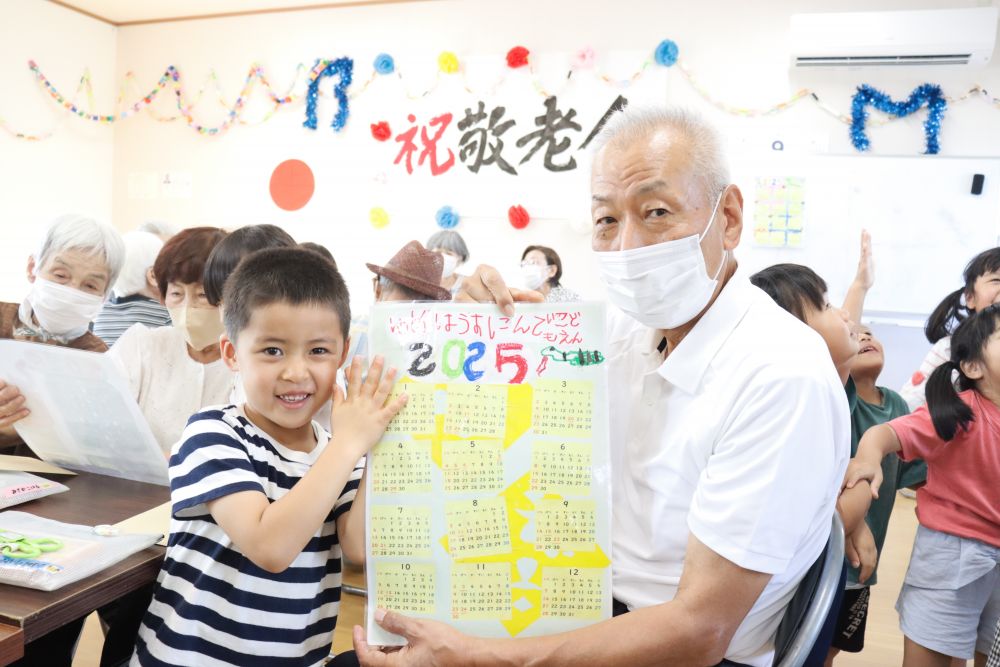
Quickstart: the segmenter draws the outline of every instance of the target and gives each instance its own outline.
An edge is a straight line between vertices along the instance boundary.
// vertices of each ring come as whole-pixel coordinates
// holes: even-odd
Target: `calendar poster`
[[[610,522],[611,510],[604,306],[597,303],[517,305],[515,316],[505,317],[495,305],[440,303],[379,304],[373,309],[369,331],[372,354],[381,354],[399,373],[394,393],[408,393],[408,402],[368,457],[366,480],[367,508],[367,640],[374,645],[401,645],[404,640],[374,623],[374,610],[381,607],[413,616],[443,621],[468,634],[491,637],[515,637],[548,634],[574,629],[611,616]]]

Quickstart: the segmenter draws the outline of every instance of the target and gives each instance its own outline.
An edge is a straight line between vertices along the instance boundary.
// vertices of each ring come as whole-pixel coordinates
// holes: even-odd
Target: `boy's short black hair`
[[[323,245],[313,242],[306,241],[299,244],[300,247],[311,250],[320,254],[326,258],[336,266],[337,266],[336,261],[331,251]]]
[[[280,227],[272,224],[259,224],[238,228],[216,245],[205,264],[203,282],[206,296],[209,303],[216,307],[222,302],[225,282],[243,258],[253,252],[267,248],[291,247],[297,245],[293,237]]]
[[[296,247],[266,249],[255,252],[243,259],[226,281],[223,297],[223,317],[226,331],[233,342],[248,325],[254,310],[278,302],[294,305],[309,304],[327,306],[337,313],[343,338],[347,341],[351,317],[348,289],[340,273],[334,265],[314,251]]]
[[[768,294],[780,307],[789,312],[801,321],[805,322],[805,304],[810,304],[817,310],[823,310],[826,300],[827,286],[824,280],[811,269],[802,265],[786,263],[768,267],[750,276],[750,282]]]

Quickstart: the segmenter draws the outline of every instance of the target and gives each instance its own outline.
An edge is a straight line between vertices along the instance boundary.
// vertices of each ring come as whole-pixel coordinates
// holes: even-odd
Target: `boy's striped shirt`
[[[302,666],[322,664],[328,655],[339,608],[341,577],[341,551],[335,526],[336,518],[349,510],[363,470],[358,465],[323,526],[286,570],[275,575],[259,568],[243,555],[215,522],[205,507],[207,502],[240,491],[262,491],[271,502],[279,500],[307,471],[330,441],[328,433],[313,421],[318,444],[309,454],[287,449],[254,426],[237,406],[207,408],[191,417],[179,443],[174,446],[170,462],[172,517],[169,544],[152,603],[144,619],[131,664],[153,666]]]

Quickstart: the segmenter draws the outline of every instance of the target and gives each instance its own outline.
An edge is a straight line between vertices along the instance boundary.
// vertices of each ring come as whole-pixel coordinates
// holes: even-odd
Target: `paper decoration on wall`
[[[353,60],[343,57],[332,61],[317,61],[317,68],[322,62],[322,68],[314,71],[311,77],[307,95],[306,119],[302,125],[307,128],[315,130],[317,126],[316,112],[319,83],[324,77],[337,77],[337,82],[333,90],[338,102],[338,109],[331,123],[331,127],[338,132],[342,130],[349,116],[348,99],[346,92],[352,81],[353,73]]]
[[[508,219],[512,227],[516,229],[523,229],[530,223],[530,217],[526,209],[523,206],[517,205],[509,208],[508,213]]]
[[[452,229],[458,225],[460,218],[457,212],[453,210],[451,206],[443,206],[436,212],[435,217],[437,225],[443,229]]]
[[[472,635],[503,638],[541,635],[582,627],[610,616],[610,489],[602,481],[610,467],[603,305],[519,305],[518,314],[508,319],[493,306],[443,303],[439,304],[382,304],[373,309],[369,329],[372,353],[384,355],[387,364],[406,370],[392,394],[407,393],[410,401],[390,424],[367,460],[367,625],[371,644],[398,645],[402,639],[376,625],[373,616],[378,607],[442,621]]]
[[[509,50],[506,56],[507,64],[509,68],[514,69],[520,68],[528,65],[529,52],[528,49],[522,46],[516,46]]]
[[[866,84],[859,87],[852,100],[852,121],[850,133],[853,145],[858,151],[866,151],[871,147],[865,128],[868,117],[867,107],[871,106],[882,112],[899,118],[909,116],[925,106],[929,109],[924,126],[926,141],[926,154],[937,154],[940,150],[938,138],[941,124],[947,104],[939,85],[924,84],[912,91],[908,99],[900,102],[893,101],[888,95]]]
[[[779,248],[797,248],[802,246],[804,229],[805,190],[805,179],[798,177],[759,177],[756,181],[756,188],[753,241],[756,246]]]
[[[66,99],[46,77],[34,61],[29,61],[29,67],[40,87],[69,114],[90,121],[104,123],[120,122],[144,110],[161,122],[184,120],[189,127],[204,135],[219,135],[235,124],[258,124],[245,121],[242,117],[246,101],[257,85],[263,86],[274,107],[258,122],[264,122],[280,109],[308,98],[318,78],[331,62],[320,60],[310,67],[300,63],[287,90],[279,93],[270,84],[261,65],[255,62],[251,67],[236,102],[230,103],[225,99],[214,70],[210,70],[207,80],[193,99],[184,86],[178,68],[169,65],[152,90],[144,94],[135,92],[135,74],[127,71],[121,90],[137,96],[131,104],[120,99],[114,113],[98,113],[91,99],[86,109],[74,99]],[[826,113],[846,125],[853,125],[853,117],[831,107],[812,89],[800,89],[787,99],[770,106],[747,108],[731,104],[718,98],[701,84],[691,69],[679,57],[679,47],[675,41],[666,38],[660,42],[652,53],[629,77],[615,78],[595,69],[595,53],[587,46],[571,56],[567,74],[558,90],[546,89],[532,63],[534,57],[525,56],[535,90],[544,98],[558,96],[576,73],[586,71],[614,89],[626,88],[640,78],[652,65],[660,65],[680,74],[705,101],[722,112],[743,117],[765,116],[785,111],[803,100],[810,100]],[[337,116],[346,122],[346,101],[363,94],[378,76],[394,76],[399,80],[407,98],[412,100],[427,97],[443,82],[439,75],[429,87],[416,91],[406,90],[403,75],[390,54],[381,52],[373,61],[371,74],[359,88],[349,91],[339,88],[333,92],[341,106]],[[218,102],[226,111],[224,122],[214,126],[204,126],[194,119],[193,112],[209,86],[213,88]],[[442,52],[438,60],[439,72],[461,75],[463,87],[473,95],[482,96],[486,91],[477,91],[470,85],[467,72],[463,72],[457,56],[451,52]],[[954,104],[974,97],[985,101],[1000,111],[1000,97],[992,96],[978,83],[957,97],[940,96],[942,100]],[[179,115],[162,116],[150,107],[164,88],[172,88]],[[52,132],[32,133],[16,130],[0,117],[0,129],[15,138],[32,142],[49,138]],[[869,127],[882,126],[902,116],[894,115],[864,123]],[[91,92],[89,77],[85,74],[80,86]],[[503,84],[506,76],[489,85],[490,92]],[[302,92],[301,80],[304,74],[306,90]],[[325,97],[324,93],[316,89],[316,98]]]
[[[272,199],[279,208],[288,211],[294,211],[302,208],[308,203],[314,193],[315,185],[313,173],[309,166],[303,161],[295,159],[291,159],[283,162],[274,169],[270,181],[270,192]]]
[[[390,220],[389,216],[385,209],[381,207],[375,207],[370,210],[369,219],[372,226],[377,229],[381,229],[387,226]]]
[[[370,124],[372,137],[378,141],[385,141],[392,137],[391,129],[388,123],[384,121],[379,121],[381,122]]]

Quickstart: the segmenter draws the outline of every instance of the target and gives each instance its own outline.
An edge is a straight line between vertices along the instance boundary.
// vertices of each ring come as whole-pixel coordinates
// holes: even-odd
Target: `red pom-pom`
[[[511,225],[516,229],[523,229],[530,223],[530,216],[524,207],[517,205],[509,208],[508,213],[508,218]]]
[[[925,377],[919,370],[912,375],[911,380],[911,384],[914,386],[918,386],[923,382]]]
[[[381,141],[387,141],[391,136],[391,130],[389,124],[383,120],[377,123],[371,124],[371,133],[374,139]]]
[[[529,50],[521,46],[516,46],[509,51],[506,57],[507,63],[510,68],[518,68],[528,65]]]

